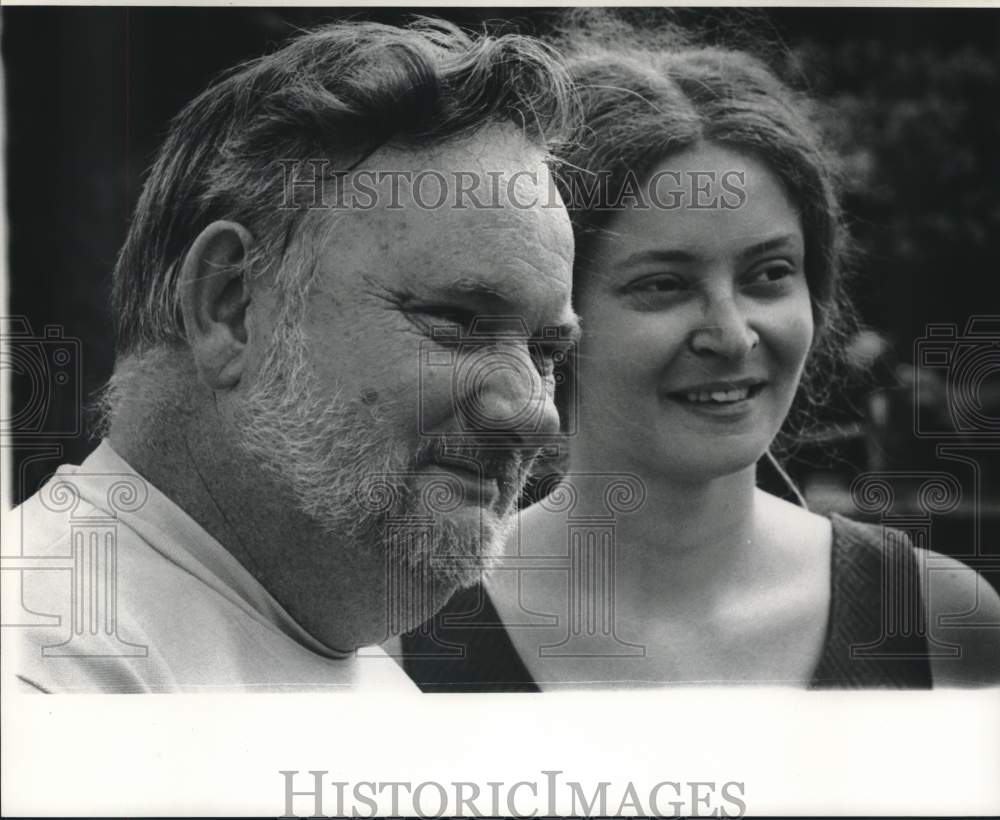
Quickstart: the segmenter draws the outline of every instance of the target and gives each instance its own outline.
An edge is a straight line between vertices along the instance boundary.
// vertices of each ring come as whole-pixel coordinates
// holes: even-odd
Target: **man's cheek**
[[[438,351],[429,351],[429,355],[421,357],[419,377],[415,392],[403,400],[404,404],[408,402],[415,405],[418,422],[418,432],[422,435],[431,435],[456,431],[456,418],[461,415],[462,393],[455,365],[457,356],[451,351]]]

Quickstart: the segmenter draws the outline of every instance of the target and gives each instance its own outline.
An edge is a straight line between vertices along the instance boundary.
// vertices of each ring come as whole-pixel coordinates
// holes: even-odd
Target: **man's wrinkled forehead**
[[[415,284],[476,277],[490,278],[496,271],[516,281],[523,276],[568,288],[573,248],[571,225],[547,166],[545,150],[529,142],[513,128],[496,127],[464,139],[425,149],[383,148],[364,162],[366,176],[340,191],[344,207],[336,216],[331,237],[338,243],[370,243],[368,274],[378,279],[380,272]]]
[[[548,163],[550,156],[545,149],[529,141],[513,127],[495,125],[463,138],[424,148],[383,147],[344,177],[345,204],[371,206],[374,211],[433,213],[443,211],[494,211],[514,216],[518,212],[534,212],[542,209],[564,211]]]

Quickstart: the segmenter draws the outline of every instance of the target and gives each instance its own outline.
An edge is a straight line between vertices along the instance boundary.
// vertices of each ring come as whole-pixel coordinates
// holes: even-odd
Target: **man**
[[[65,468],[14,514],[21,527],[21,553],[35,563],[24,573],[22,606],[50,624],[25,628],[15,669],[24,688],[45,691],[155,691],[329,689],[378,678],[393,684],[403,676],[383,654],[361,664],[356,653],[422,622],[458,588],[475,582],[500,549],[530,463],[559,420],[552,403],[552,347],[577,333],[569,298],[573,240],[568,219],[550,181],[544,141],[558,133],[568,113],[568,85],[549,53],[525,37],[471,38],[448,25],[425,23],[406,29],[368,23],[337,24],[296,39],[280,51],[238,68],[197,98],[177,118],[147,181],[114,275],[119,357],[105,398],[109,435],[80,468]]]

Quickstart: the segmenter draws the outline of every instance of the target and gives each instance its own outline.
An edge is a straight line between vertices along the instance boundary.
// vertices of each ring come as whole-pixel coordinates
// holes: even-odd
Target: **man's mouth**
[[[449,453],[437,454],[427,466],[431,469],[439,469],[458,478],[466,491],[466,497],[485,505],[506,509],[515,500],[523,482],[523,458],[516,454],[477,452],[458,455]]]

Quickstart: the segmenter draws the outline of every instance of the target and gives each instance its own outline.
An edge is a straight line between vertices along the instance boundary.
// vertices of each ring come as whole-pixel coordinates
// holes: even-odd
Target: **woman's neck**
[[[614,518],[616,593],[641,612],[652,596],[662,612],[664,599],[686,608],[694,598],[707,603],[735,584],[744,583],[750,571],[756,528],[755,509],[757,495],[755,465],[725,476],[696,481],[676,477],[631,465],[609,470],[607,460],[593,461],[573,452],[565,482],[577,498],[570,518]],[[618,480],[645,494],[644,502],[634,510],[609,509],[611,473],[625,476]]]

